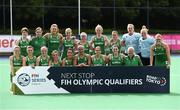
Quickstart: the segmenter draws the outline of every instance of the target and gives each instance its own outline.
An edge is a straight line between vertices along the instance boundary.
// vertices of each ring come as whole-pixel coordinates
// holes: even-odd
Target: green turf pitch
[[[10,92],[9,87],[10,89],[9,75],[10,69],[9,64],[9,60],[6,58],[0,58],[0,109],[7,110],[16,110],[14,109],[21,110],[19,109],[24,110],[26,109],[31,110],[50,110],[54,109],[59,110],[87,110],[85,109],[94,110],[107,110],[111,109],[118,110],[120,109],[125,110],[180,110],[180,56],[173,56],[172,58],[171,56],[172,62],[170,75],[171,83],[171,93],[169,94],[148,94],[136,93],[138,94],[133,93],[133,94],[128,93],[104,94],[67,94],[61,95],[63,94],[49,95],[12,95]]]

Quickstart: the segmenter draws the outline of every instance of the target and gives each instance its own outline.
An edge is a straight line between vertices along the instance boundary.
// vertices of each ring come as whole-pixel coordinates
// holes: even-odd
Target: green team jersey
[[[60,38],[57,34],[57,36],[52,36],[50,33],[50,36],[48,40],[48,55],[52,56],[51,55],[52,51],[55,50],[59,51],[60,43]]]
[[[142,66],[141,60],[139,56],[137,55],[133,55],[135,56],[131,58],[128,56],[126,56],[124,62],[126,66]]]
[[[44,60],[42,56],[40,56],[40,59],[39,66],[49,66],[49,62],[50,58],[51,57],[47,56],[46,57]]]
[[[107,46],[104,51],[105,51],[105,55],[108,55],[113,52],[111,52],[111,47],[109,46]]]
[[[27,66],[34,65],[35,67],[36,63],[36,56],[34,56],[31,58],[30,59],[27,55],[26,58],[26,64]]]
[[[60,67],[62,62],[61,62],[60,58],[57,63],[54,63],[52,60],[51,66],[54,67]]]
[[[87,41],[85,44],[83,44],[80,42],[79,44],[84,46],[84,52],[87,54],[89,54],[89,47],[90,49],[89,44]]]
[[[21,56],[20,55],[19,59],[15,59],[17,58],[14,56],[13,57],[13,63],[14,71],[14,75],[17,71],[17,70],[21,68],[22,66],[23,57]]]
[[[154,49],[155,62],[155,66],[163,66],[167,65],[167,57],[166,50],[161,44],[160,46],[156,46]]]
[[[115,44],[118,48],[120,53],[121,51],[121,42],[119,38],[115,43],[111,38],[110,43],[111,50],[110,50],[112,53],[112,48]]]
[[[34,50],[34,55],[37,57],[41,55],[41,47],[46,46],[46,42],[45,38],[44,38],[40,36],[41,37],[37,37],[33,38],[30,42],[30,45],[33,46]]]
[[[123,63],[123,56],[122,55],[114,56],[114,53],[113,55],[112,53],[111,58],[109,65],[115,66],[122,65],[123,65],[124,61]]]
[[[95,52],[94,51],[90,49],[89,52],[90,55],[94,55]]]
[[[100,37],[102,38],[98,38],[96,35],[94,38],[94,47],[100,46],[101,48],[101,53],[104,54],[105,52],[105,41],[103,36]]]
[[[26,56],[27,56],[27,46],[29,46],[30,42],[27,40],[23,41],[21,38],[18,45],[19,46],[21,51],[21,55]]]
[[[22,67],[23,56],[20,56],[19,60],[18,58],[17,60],[14,56],[13,58],[13,62],[14,72],[12,76],[12,77],[15,76],[17,71]],[[23,94],[23,93],[13,82],[12,85],[13,94]]]
[[[71,40],[64,40],[64,45],[63,43],[64,48],[63,55],[62,54],[62,59],[66,57],[67,57],[67,51],[70,47],[72,50],[74,46],[74,42],[71,38]]]
[[[104,66],[105,64],[103,57],[103,55],[100,55],[99,59],[98,57],[97,59],[95,55],[92,60],[93,66]]]
[[[80,57],[78,54],[78,59],[77,60],[78,64],[83,64],[81,63],[88,64],[88,60],[85,54],[83,57]]]
[[[68,59],[66,56],[65,61],[65,66],[68,67],[72,67],[73,65],[73,60],[75,59]]]

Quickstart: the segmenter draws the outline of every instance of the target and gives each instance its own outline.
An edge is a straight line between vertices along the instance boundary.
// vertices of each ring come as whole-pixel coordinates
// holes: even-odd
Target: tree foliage
[[[149,18],[149,24],[151,28],[155,28],[168,29],[168,28],[175,29],[180,29],[177,22],[179,22],[180,16],[180,0],[81,0],[81,20],[82,28],[92,29],[98,24],[102,24],[106,28],[110,29],[114,28],[114,22],[116,28],[126,28],[127,23],[134,23],[138,27],[144,24],[147,25]],[[19,28],[24,26],[28,26],[30,28],[34,28],[38,26],[44,27],[44,29],[48,29],[52,23],[56,23],[62,28],[70,27],[73,28],[78,28],[78,0],[23,0],[25,1],[19,0],[13,0],[13,20],[15,25],[14,29]],[[1,22],[1,27],[5,24],[8,25],[10,24],[8,20],[4,20],[4,18],[9,19],[9,1],[4,0],[4,2],[1,1],[0,10],[2,14],[5,6],[5,16],[0,18]],[[4,23],[1,21],[7,21]],[[115,18],[115,23],[114,21]],[[4,4],[5,1],[5,5]]]

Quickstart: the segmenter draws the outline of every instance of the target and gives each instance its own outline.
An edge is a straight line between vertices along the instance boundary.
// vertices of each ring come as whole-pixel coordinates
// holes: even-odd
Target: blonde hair
[[[118,35],[118,31],[113,30],[112,33],[113,34],[114,33]]]
[[[84,46],[82,45],[78,45],[78,49],[82,47],[84,50]]]
[[[142,34],[142,32],[145,32],[147,35],[148,31],[148,30],[144,28],[145,29],[141,29],[140,33]]]
[[[82,40],[82,36],[86,36],[87,38],[87,34],[85,32],[81,32],[80,37]]]
[[[132,27],[134,29],[135,28],[133,24],[129,24],[128,23],[127,28],[130,27]]]
[[[59,29],[57,24],[52,24],[50,28],[50,32],[52,28],[55,27],[57,28],[57,34],[59,31]]]
[[[65,32],[66,36],[69,31],[71,35],[72,33],[72,29],[70,28],[66,28]]]
[[[59,52],[57,50],[53,50],[51,54],[53,55],[53,54],[57,53],[59,56]]]
[[[14,50],[16,49],[14,48],[19,48],[20,50],[20,46],[16,45],[15,45],[13,49]]]
[[[15,49],[18,48],[21,54],[21,50],[19,46],[15,45],[13,49],[13,55],[15,55]]]
[[[49,49],[45,46],[43,46],[42,48],[41,46],[41,51],[44,49],[48,50]]]
[[[95,33],[98,28],[103,32],[103,27],[102,26],[98,24],[95,28]]]
[[[159,35],[162,39],[162,35],[158,33],[158,34],[155,35],[155,37],[156,39]]]
[[[131,49],[134,51],[134,47],[129,47],[128,49],[128,53]]]

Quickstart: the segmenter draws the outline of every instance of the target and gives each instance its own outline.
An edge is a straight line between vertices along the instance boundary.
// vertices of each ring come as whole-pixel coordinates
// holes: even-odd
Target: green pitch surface
[[[130,93],[125,93],[107,94],[109,93],[103,94],[67,94],[45,95],[12,95],[10,92],[10,85],[9,72],[10,74],[9,60],[6,58],[0,58],[0,109],[7,110],[16,110],[14,109],[20,110],[20,109],[24,110],[28,109],[29,110],[50,110],[54,109],[59,110],[87,110],[85,109],[94,110],[107,110],[111,109],[118,110],[116,109],[129,110],[180,110],[180,56],[173,56],[171,57],[172,61],[171,70],[170,74],[171,84],[171,93],[169,94],[154,94]]]

